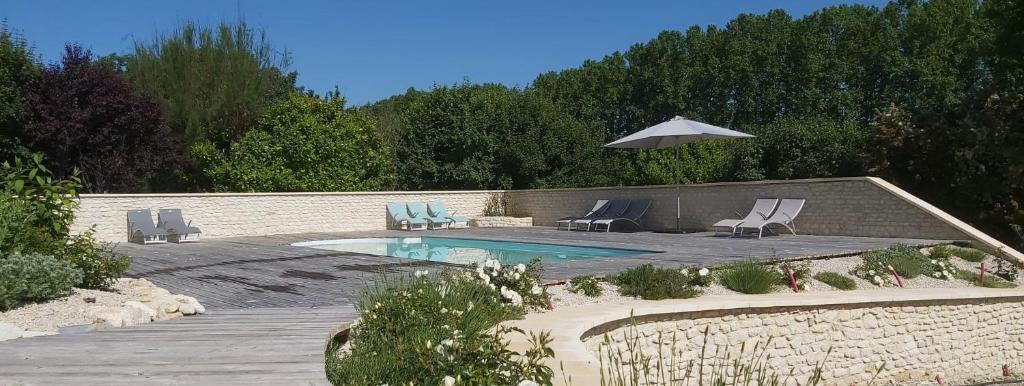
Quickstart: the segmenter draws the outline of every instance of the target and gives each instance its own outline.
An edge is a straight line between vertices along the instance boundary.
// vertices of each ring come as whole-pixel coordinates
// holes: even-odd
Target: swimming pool
[[[499,260],[506,264],[528,263],[537,256],[545,263],[560,261],[629,256],[655,252],[644,250],[571,246],[565,245],[436,237],[403,237],[401,238],[374,238],[327,240],[295,243],[291,245],[328,250],[397,257],[461,264],[470,264],[480,262],[489,258]]]

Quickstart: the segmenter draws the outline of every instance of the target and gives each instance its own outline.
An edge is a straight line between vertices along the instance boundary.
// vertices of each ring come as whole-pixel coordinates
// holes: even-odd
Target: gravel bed
[[[11,323],[25,330],[50,333],[57,333],[59,327],[88,324],[94,322],[88,316],[91,309],[108,306],[121,306],[124,302],[138,298],[137,287],[130,285],[135,279],[122,278],[117,280],[108,291],[74,288],[70,296],[41,303],[35,303],[27,304],[5,312],[0,312],[0,322]],[[84,299],[88,297],[95,298],[95,303],[86,303]]]
[[[547,287],[547,291],[551,296],[552,304],[556,309],[561,308],[578,306],[597,303],[618,304],[626,304],[636,299],[636,298],[620,295],[617,286],[604,282],[599,283],[603,291],[601,295],[597,297],[591,297],[569,291],[568,284],[554,285]]]

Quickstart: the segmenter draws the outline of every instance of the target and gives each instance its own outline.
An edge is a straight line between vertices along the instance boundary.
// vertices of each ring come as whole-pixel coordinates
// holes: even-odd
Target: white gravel
[[[602,289],[602,294],[597,297],[591,297],[569,291],[568,284],[554,285],[546,287],[551,298],[552,304],[556,309],[561,308],[578,306],[597,303],[618,304],[626,304],[636,299],[634,298],[621,295],[618,290],[618,286],[604,282],[599,283]]]
[[[135,279],[122,278],[117,280],[109,291],[74,288],[70,296],[41,303],[26,304],[5,312],[0,312],[0,321],[13,324],[25,330],[52,333],[56,333],[60,327],[87,324],[94,322],[88,316],[88,310],[106,306],[120,306],[126,301],[138,299],[137,287],[130,285]],[[95,303],[86,303],[84,299],[88,297],[95,298]]]

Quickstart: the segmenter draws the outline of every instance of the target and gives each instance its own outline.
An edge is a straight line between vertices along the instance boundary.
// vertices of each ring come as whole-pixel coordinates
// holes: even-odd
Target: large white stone
[[[24,330],[17,326],[9,323],[4,322],[0,322],[0,341],[21,338],[24,334]]]
[[[138,301],[129,301],[124,303],[123,307],[127,312],[128,317],[125,321],[124,325],[134,325],[148,323],[152,321],[156,318],[157,314],[156,310]]]
[[[102,328],[116,328],[126,326],[126,320],[130,320],[131,316],[127,310],[121,307],[115,307],[111,306],[98,308],[92,311],[91,316],[95,324],[99,325]]]

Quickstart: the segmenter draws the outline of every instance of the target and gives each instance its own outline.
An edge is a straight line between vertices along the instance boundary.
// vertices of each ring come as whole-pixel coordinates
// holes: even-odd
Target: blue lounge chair
[[[440,218],[444,218],[450,220],[448,228],[468,228],[468,217],[455,215],[455,211],[449,213],[444,203],[439,201],[435,201],[427,203],[428,209],[428,213],[432,216]]]
[[[427,219],[409,217],[406,203],[391,202],[386,203],[387,211],[387,229],[394,229],[417,230],[424,230],[428,228],[428,223]]]
[[[411,219],[421,219],[428,222],[428,227],[432,229],[438,229],[439,227],[446,228],[450,225],[451,220],[449,219],[437,216],[432,216],[429,212],[425,204],[421,202],[409,202],[407,204],[408,214]]]

